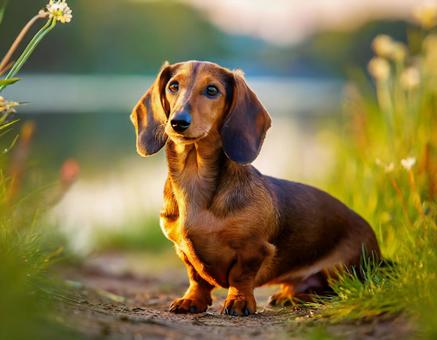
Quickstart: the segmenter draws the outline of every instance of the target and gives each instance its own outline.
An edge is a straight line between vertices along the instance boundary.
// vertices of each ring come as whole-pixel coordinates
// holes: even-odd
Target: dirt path
[[[108,254],[90,258],[80,267],[62,268],[61,275],[73,289],[73,295],[65,299],[60,307],[63,322],[80,334],[88,338],[123,339],[222,339],[297,339],[303,337],[299,320],[312,318],[310,311],[296,308],[273,309],[266,307],[267,298],[273,290],[265,288],[257,289],[258,313],[252,316],[238,318],[219,314],[226,292],[222,290],[215,291],[215,299],[212,307],[205,313],[193,315],[177,315],[167,312],[168,304],[183,293],[187,286],[187,282],[183,267],[173,259],[173,255],[156,257],[124,254]],[[411,329],[402,317],[382,319],[350,324],[330,326],[328,330],[330,334],[349,339],[402,339],[411,334]],[[313,332],[317,339],[323,339],[326,334],[319,329]]]

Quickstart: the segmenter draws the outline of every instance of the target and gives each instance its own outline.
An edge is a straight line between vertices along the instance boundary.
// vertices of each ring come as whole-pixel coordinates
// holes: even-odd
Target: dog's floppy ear
[[[258,155],[262,146],[267,131],[271,125],[271,119],[268,113],[255,94],[246,83],[242,71],[238,70],[233,72],[230,83],[232,95],[231,101],[228,112],[221,130],[221,134],[224,151],[228,158],[240,164],[247,164],[253,162]]]
[[[136,136],[136,144],[138,154],[144,157],[156,153],[165,145],[167,138],[165,131],[165,126],[167,119],[168,109],[164,93],[166,85],[171,76],[171,67],[167,61],[162,67],[159,74],[154,82],[134,108],[130,117],[135,128]]]

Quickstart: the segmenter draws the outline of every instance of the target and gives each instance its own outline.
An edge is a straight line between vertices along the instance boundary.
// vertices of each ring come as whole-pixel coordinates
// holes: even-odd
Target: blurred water
[[[146,76],[60,75],[23,75],[19,85],[10,87],[4,92],[7,99],[27,102],[31,104],[22,108],[22,112],[29,113],[87,113],[91,112],[108,113],[124,113],[129,111],[150,85],[155,78]],[[341,95],[342,81],[335,79],[252,77],[248,77],[247,81],[258,95],[268,110],[274,115],[323,115],[334,111],[338,106]]]
[[[74,157],[80,164],[82,169],[80,179],[50,214],[50,218],[66,235],[74,251],[85,254],[92,250],[99,234],[117,231],[129,232],[129,228],[140,225],[149,216],[158,216],[162,201],[162,189],[166,175],[166,165],[163,152],[146,160],[136,155],[133,129],[128,119],[131,108],[152,82],[151,77],[71,76],[54,76],[34,75],[24,78],[20,85],[13,87],[5,93],[8,98],[30,102],[31,105],[23,106],[24,116],[35,120],[39,130],[33,144],[33,163],[38,167],[48,167],[59,168],[63,160]],[[333,151],[324,139],[329,130],[319,121],[337,115],[340,109],[342,83],[336,80],[322,80],[271,78],[249,78],[249,82],[272,116],[273,122],[260,155],[254,163],[259,170],[269,175],[312,183],[320,180],[331,168]]]

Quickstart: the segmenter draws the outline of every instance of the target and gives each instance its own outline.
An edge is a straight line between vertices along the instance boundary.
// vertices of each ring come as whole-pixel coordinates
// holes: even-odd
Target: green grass
[[[46,197],[40,193],[29,195],[22,193],[23,176],[27,175],[26,160],[29,146],[34,130],[32,124],[24,124],[20,134],[16,131],[17,121],[12,117],[20,103],[8,100],[0,96],[0,339],[24,339],[71,338],[68,332],[64,332],[61,326],[53,320],[53,301],[51,294],[55,285],[48,274],[48,269],[53,260],[60,252],[61,248],[46,248],[38,225],[40,212],[48,208],[44,204]],[[15,77],[41,40],[56,24],[56,19],[49,18],[45,25],[31,40],[20,56],[12,56],[17,60],[9,65],[11,60],[5,56],[5,66],[0,72],[3,79],[0,79],[0,94],[7,87],[15,84],[19,79]],[[6,1],[0,1],[0,25],[5,16]],[[9,152],[14,148],[14,153]]]
[[[372,265],[365,266],[366,280],[362,281],[354,275],[346,274],[333,286],[338,296],[317,304],[316,318],[332,323],[403,313],[418,322],[419,335],[432,340],[437,334],[437,236],[437,59],[437,34],[424,32],[409,43],[423,47],[414,55],[408,55],[400,60],[389,54],[378,56],[377,63],[382,63],[382,69],[374,68],[375,64],[368,66],[374,78],[373,87],[361,72],[354,73],[355,82],[347,88],[345,103],[345,113],[338,134],[331,141],[338,153],[338,164],[332,176],[324,185],[325,189],[333,193],[365,217],[374,227],[384,256],[397,264],[389,268]],[[415,163],[409,166],[407,158],[415,159]]]
[[[140,224],[138,223],[128,226],[124,229],[117,231],[112,231],[98,235],[95,246],[99,251],[112,250],[137,250],[157,252],[168,249],[171,245],[170,241],[166,239],[161,230],[159,224],[159,219],[150,217]]]
[[[28,206],[29,201],[13,202],[6,200],[11,181],[4,177],[0,176],[0,302],[0,339],[25,339],[29,338],[38,339],[54,338],[69,335],[52,319],[53,301],[51,293],[57,284],[51,280],[48,270],[50,266],[60,253],[62,248],[50,246],[44,242],[38,222],[38,205]]]

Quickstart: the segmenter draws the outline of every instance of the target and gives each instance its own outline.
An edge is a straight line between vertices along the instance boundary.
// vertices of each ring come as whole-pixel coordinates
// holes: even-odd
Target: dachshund
[[[291,302],[304,300],[312,294],[329,290],[331,279],[347,268],[360,268],[364,256],[380,257],[380,250],[373,230],[365,220],[338,200],[326,193],[311,186],[263,175],[251,165],[260,152],[266,133],[271,125],[271,117],[246,82],[241,70],[232,71],[210,62],[190,61],[173,64],[164,63],[155,81],[133,109],[131,120],[135,128],[137,152],[143,157],[154,154],[165,146],[168,166],[168,175],[164,189],[164,204],[160,216],[160,226],[165,236],[174,243],[177,254],[185,264],[189,279],[189,287],[183,296],[172,303],[169,310],[175,313],[204,313],[212,302],[211,293],[214,288],[221,287],[229,289],[221,312],[233,316],[246,316],[256,312],[254,288],[269,284],[280,284],[281,290],[270,297],[270,305],[285,305]]]

